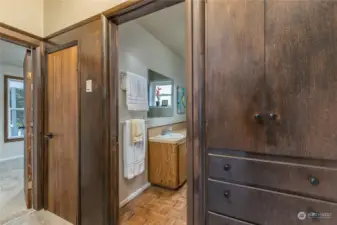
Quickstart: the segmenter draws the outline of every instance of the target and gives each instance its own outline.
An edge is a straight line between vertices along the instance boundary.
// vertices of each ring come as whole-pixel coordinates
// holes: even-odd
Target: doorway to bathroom
[[[112,181],[113,190],[118,192],[118,201],[113,202],[120,208],[112,212],[119,218],[119,224],[187,224],[187,168],[188,159],[186,131],[187,127],[186,119],[187,109],[186,42],[187,37],[186,6],[185,1],[158,1],[150,6],[140,6],[144,9],[137,8],[132,12],[110,18],[109,31],[110,73],[119,75],[110,77],[110,85],[119,89],[113,91],[112,103],[119,107],[109,106],[113,109],[110,120],[111,125],[117,127],[116,131],[112,130],[110,136],[116,134],[118,146],[114,146],[112,157],[114,161],[113,167],[117,164],[118,168],[113,168],[118,174],[118,180]],[[113,195],[112,200],[117,199]]]

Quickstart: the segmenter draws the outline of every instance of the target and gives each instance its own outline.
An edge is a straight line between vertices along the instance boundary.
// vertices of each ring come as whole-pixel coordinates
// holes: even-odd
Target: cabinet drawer
[[[208,225],[254,225],[250,223],[248,223],[234,219],[224,216],[220,215],[210,212],[208,214]]]
[[[222,214],[256,224],[263,225],[286,225],[337,225],[337,204],[287,194],[255,188],[224,182],[209,180],[208,183],[208,195],[207,197],[209,210],[216,213]],[[331,213],[331,218],[315,219],[307,218],[301,221],[298,217],[299,212],[312,213]]]
[[[248,159],[250,158],[236,158],[225,156],[219,156],[209,155],[209,177],[213,179],[239,182],[243,184],[249,184],[255,186],[264,187],[301,194],[307,196],[326,200],[328,201],[337,202],[337,194],[336,190],[337,184],[337,169],[327,168],[298,164],[292,164],[275,161]]]

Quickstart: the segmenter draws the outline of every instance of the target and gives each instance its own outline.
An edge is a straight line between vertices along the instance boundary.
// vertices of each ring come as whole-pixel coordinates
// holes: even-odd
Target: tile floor
[[[187,188],[186,184],[177,191],[172,191],[152,186],[145,191],[145,192],[122,208],[120,210],[120,224],[123,225],[186,225],[187,215]]]

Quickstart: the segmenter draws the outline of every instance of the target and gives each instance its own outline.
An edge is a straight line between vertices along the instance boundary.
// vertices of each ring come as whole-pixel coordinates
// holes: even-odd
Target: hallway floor
[[[120,210],[120,219],[121,225],[186,225],[187,215],[187,186],[186,184],[177,191],[171,191],[166,189],[150,186],[145,192],[122,208]]]
[[[0,175],[0,224],[3,224],[4,222],[21,215],[27,211],[25,200],[23,182],[24,184],[23,177],[23,169],[6,169],[6,170],[2,168]]]
[[[7,223],[3,224],[4,225],[70,225],[72,224],[55,215],[47,211],[42,210],[40,211],[31,211],[22,216]]]

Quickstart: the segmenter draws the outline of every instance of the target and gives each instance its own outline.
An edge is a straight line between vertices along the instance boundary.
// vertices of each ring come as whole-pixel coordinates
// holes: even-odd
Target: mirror
[[[173,80],[167,77],[152,70],[148,70],[148,79],[149,81],[148,86],[149,102],[149,106],[148,117],[173,117],[173,90],[174,85]]]

